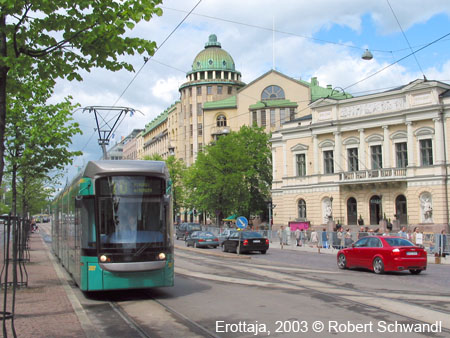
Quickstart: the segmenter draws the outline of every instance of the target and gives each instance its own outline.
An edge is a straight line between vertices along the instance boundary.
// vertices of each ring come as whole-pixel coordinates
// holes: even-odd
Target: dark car
[[[180,239],[180,238],[184,240],[193,232],[196,231],[201,231],[202,229],[200,224],[198,223],[189,223],[185,222],[187,223],[181,223],[178,227],[176,231],[176,239]]]
[[[378,274],[388,271],[401,271],[408,270],[413,274],[418,274],[427,268],[427,253],[423,247],[417,246],[405,238],[389,236],[368,236],[360,239],[350,248],[346,248],[339,251],[337,255],[337,265],[341,269],[356,267],[369,269]]]
[[[219,243],[220,246],[222,246],[222,244],[226,238],[228,238],[232,233],[236,233],[239,231],[235,229],[225,229],[222,233],[218,235]]]
[[[258,251],[265,255],[269,247],[269,239],[263,237],[260,233],[256,232],[248,232],[244,231],[242,232],[238,231],[238,232],[233,233],[227,238],[223,241],[222,246],[222,252],[235,252],[240,254],[245,252]]]
[[[204,231],[194,231],[186,238],[185,243],[187,247],[192,246],[195,248],[200,247],[210,247],[217,248],[219,245],[219,241],[217,236],[215,236],[212,232]]]

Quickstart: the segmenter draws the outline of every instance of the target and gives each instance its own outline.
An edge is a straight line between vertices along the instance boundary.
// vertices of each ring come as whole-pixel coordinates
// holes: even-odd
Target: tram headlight
[[[107,256],[105,255],[101,255],[100,257],[100,261],[103,263],[107,261]]]
[[[158,256],[158,257],[160,260],[164,260],[166,257],[165,253],[160,253]]]

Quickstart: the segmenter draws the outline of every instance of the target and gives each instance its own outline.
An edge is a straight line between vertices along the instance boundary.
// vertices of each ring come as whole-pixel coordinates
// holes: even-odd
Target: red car
[[[404,238],[400,237],[368,236],[360,239],[349,248],[341,249],[337,255],[337,264],[340,269],[352,268],[353,267],[366,268],[372,270],[378,274],[388,271],[401,271],[408,270],[413,274],[419,274],[422,270],[426,270],[427,264],[427,252],[421,247],[416,245]]]

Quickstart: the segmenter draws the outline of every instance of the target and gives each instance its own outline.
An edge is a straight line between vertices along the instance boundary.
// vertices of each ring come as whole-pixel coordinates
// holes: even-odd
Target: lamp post
[[[269,237],[272,242],[272,210],[277,206],[273,204],[272,205],[272,200],[268,200],[267,203],[268,208],[269,212]]]

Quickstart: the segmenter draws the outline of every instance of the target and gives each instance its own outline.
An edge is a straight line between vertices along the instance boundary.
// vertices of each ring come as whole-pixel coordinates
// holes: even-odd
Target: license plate
[[[213,241],[211,239],[207,239],[206,241]]]
[[[260,243],[260,240],[254,240],[253,243]]]
[[[405,254],[410,255],[418,255],[418,253],[416,252],[408,252]]]

